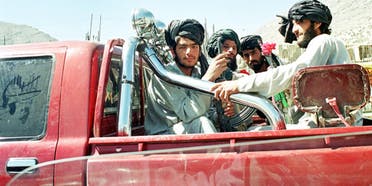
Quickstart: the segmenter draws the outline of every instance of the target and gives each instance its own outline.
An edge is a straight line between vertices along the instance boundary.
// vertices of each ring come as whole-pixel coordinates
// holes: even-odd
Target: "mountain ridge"
[[[54,38],[48,34],[41,31],[36,28],[32,27],[33,26],[15,24],[6,22],[0,21],[0,45],[4,45],[19,44],[23,43],[44,42],[54,41],[58,40]]]

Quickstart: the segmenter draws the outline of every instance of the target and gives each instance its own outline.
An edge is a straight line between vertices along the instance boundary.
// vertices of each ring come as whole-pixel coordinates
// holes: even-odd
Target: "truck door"
[[[58,138],[60,92],[63,63],[65,60],[65,47],[56,49],[61,51],[52,54],[50,53],[43,55],[39,53],[30,55],[21,54],[16,57],[7,57],[0,53],[0,153],[0,185],[4,185],[15,175],[30,166],[55,159],[55,151]],[[53,166],[48,166],[51,168],[30,171],[25,182],[35,184],[36,180],[43,180],[39,184],[48,184],[53,183]]]

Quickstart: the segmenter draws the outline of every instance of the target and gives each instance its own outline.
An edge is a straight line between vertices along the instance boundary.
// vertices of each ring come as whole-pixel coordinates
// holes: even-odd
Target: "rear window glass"
[[[122,61],[121,60],[116,58],[112,58],[111,64],[110,67],[110,72],[107,84],[104,111],[105,116],[106,115],[113,114],[117,114],[117,108],[119,99],[120,81],[120,77],[122,65]]]
[[[31,138],[40,137],[45,133],[48,111],[51,80],[51,73],[52,71],[54,58],[51,56],[38,56],[36,57],[14,58],[6,58],[0,59],[0,138],[13,137]]]

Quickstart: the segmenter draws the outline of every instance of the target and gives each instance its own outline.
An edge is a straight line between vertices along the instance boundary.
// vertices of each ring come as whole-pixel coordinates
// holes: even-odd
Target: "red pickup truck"
[[[1,91],[0,124],[0,184],[19,185],[221,185],[267,185],[271,184],[312,185],[340,184],[345,185],[366,185],[372,183],[372,127],[366,119],[363,126],[338,127],[286,130],[283,117],[271,103],[258,95],[238,94],[231,96],[234,102],[261,110],[266,115],[272,130],[260,131],[224,132],[211,134],[163,135],[152,136],[145,135],[143,126],[146,109],[146,85],[152,74],[158,75],[165,80],[178,86],[184,86],[212,95],[209,89],[212,83],[202,81],[166,72],[160,62],[157,48],[137,38],[109,40],[105,45],[86,41],[54,42],[6,46],[0,47],[0,87]],[[358,65],[311,68],[302,72],[302,78],[309,77],[318,82],[320,75],[307,76],[307,72],[321,72],[348,82],[336,87],[348,93],[341,98],[350,99],[348,105],[358,102],[355,107],[362,107],[369,99],[369,81],[365,70]],[[301,98],[306,95],[307,101],[318,99],[310,95],[297,93],[296,101],[306,104]],[[300,78],[294,81],[294,87],[301,89],[301,81],[306,82]],[[317,92],[331,91],[325,83]],[[244,119],[246,110],[242,109],[241,115],[236,116]],[[346,112],[346,106],[340,109]]]

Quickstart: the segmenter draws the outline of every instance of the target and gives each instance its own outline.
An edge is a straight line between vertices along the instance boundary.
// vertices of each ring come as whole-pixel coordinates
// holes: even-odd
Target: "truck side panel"
[[[130,155],[105,158],[90,159],[87,167],[88,173],[88,185],[99,185],[102,183],[117,183],[120,185],[281,185],[285,184],[296,185],[325,185],[329,184],[358,185],[363,185],[371,183],[370,171],[372,168],[372,163],[364,161],[372,152],[372,147],[352,147],[353,151],[348,150],[344,148],[336,149],[327,148],[315,152],[311,150],[250,152],[246,152],[238,154],[234,153],[221,153],[215,152],[196,154],[146,155],[144,156],[140,155],[136,156]],[[356,157],[354,151],[360,152]],[[334,170],[338,170],[336,175]]]
[[[77,46],[69,48],[67,53],[61,92],[61,102],[60,123],[64,124],[59,127],[59,139],[56,151],[56,159],[60,159],[83,156],[90,152],[88,148],[88,140],[92,133],[92,128],[95,102],[97,91],[99,60],[101,58],[103,47],[97,47],[97,45],[92,43],[90,44],[85,43],[84,45]],[[55,180],[57,183],[62,181],[58,175],[67,173],[80,175],[73,180],[84,184],[85,176],[84,171],[85,167],[85,163],[79,162],[70,166],[60,166],[56,163],[55,170]]]
[[[0,149],[1,149],[0,160],[0,166],[3,167],[0,171],[0,183],[5,183],[18,172],[30,165],[53,160],[55,159],[55,152],[58,139],[58,134],[60,99],[60,92],[62,76],[62,72],[65,58],[65,47],[58,47],[48,50],[37,50],[30,51],[26,50],[16,50],[19,52],[9,52],[5,49],[0,53],[1,59],[8,59],[8,61],[27,61],[22,65],[20,70],[9,70],[4,78],[16,78],[9,82],[11,86],[6,86],[2,92],[8,92],[5,90],[12,90],[13,92],[6,95],[10,96],[14,94],[16,90],[20,90],[19,95],[12,104],[11,100],[6,107],[2,107],[1,131],[5,132],[7,120],[13,123],[7,132],[1,134]],[[46,175],[53,175],[53,167],[49,169],[43,169],[29,174],[30,178],[45,178]],[[22,131],[34,131],[37,127],[42,127],[42,132],[36,136],[31,134],[27,137],[22,134]],[[50,69],[43,67],[44,61],[48,58],[52,59],[52,65]],[[21,113],[22,117],[18,120],[12,117],[20,116],[17,112]],[[52,180],[44,179],[43,183],[52,183]],[[30,107],[20,107],[27,103],[31,103]],[[38,100],[49,100],[46,105]],[[21,130],[17,129],[18,122],[22,125]],[[13,135],[14,140],[3,136]],[[2,103],[7,100],[5,95],[3,95]],[[50,77],[44,76],[50,71]],[[40,116],[46,119],[38,118],[40,114],[44,114]],[[26,162],[32,162],[31,164]]]
[[[150,153],[143,152],[136,155],[129,153],[105,156],[105,155],[93,157],[88,160],[87,171],[87,183],[90,185],[99,185],[103,183],[115,183],[121,185],[284,185],[365,185],[370,184],[372,180],[370,173],[372,169],[372,164],[369,157],[372,152],[372,146],[364,146],[331,148],[264,151],[222,152],[220,148],[210,149],[206,152],[195,153],[181,152],[164,154]],[[251,148],[246,147],[242,147],[247,150]]]

